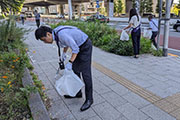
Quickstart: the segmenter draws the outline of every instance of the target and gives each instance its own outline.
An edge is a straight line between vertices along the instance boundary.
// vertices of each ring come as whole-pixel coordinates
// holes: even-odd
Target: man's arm
[[[69,47],[65,47],[63,50],[64,53],[66,53]]]
[[[77,54],[76,53],[72,53],[72,55],[70,59],[71,62],[74,62],[75,58],[76,60]]]

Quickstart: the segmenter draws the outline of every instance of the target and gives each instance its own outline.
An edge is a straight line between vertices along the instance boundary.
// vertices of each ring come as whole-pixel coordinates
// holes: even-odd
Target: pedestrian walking
[[[40,24],[40,15],[37,10],[35,10],[34,15],[35,15],[35,19],[37,27],[39,28]]]
[[[20,17],[22,23],[24,26],[25,17],[23,12],[21,12]]]
[[[153,15],[151,15],[148,17],[149,23],[149,29],[153,30],[152,31],[151,42],[152,40],[153,44],[157,49],[157,45],[156,40],[155,40],[158,34],[158,21],[155,19],[154,19]]]
[[[72,51],[72,55],[69,61],[65,66],[65,69],[72,70],[73,70],[75,74],[81,78],[81,74],[85,84],[85,93],[86,99],[84,103],[80,109],[82,111],[87,110],[93,103],[93,89],[92,84],[91,65],[92,47],[92,43],[91,41],[86,34],[79,29],[73,26],[59,26],[53,30],[51,28],[44,26],[42,26],[35,31],[35,36],[37,40],[39,39],[46,43],[48,43],[52,44],[54,39],[55,42],[56,40],[57,45],[63,48],[62,60],[64,61],[66,58],[66,53],[69,47]],[[82,97],[82,93],[81,90],[80,90],[75,97],[67,96],[69,95],[64,95],[65,98],[80,98]]]
[[[123,29],[125,30],[132,27],[133,29],[131,33],[133,45],[134,53],[134,57],[137,58],[139,57],[140,41],[141,35],[141,18],[137,13],[136,8],[135,10],[134,8],[130,10],[129,19],[129,25]]]

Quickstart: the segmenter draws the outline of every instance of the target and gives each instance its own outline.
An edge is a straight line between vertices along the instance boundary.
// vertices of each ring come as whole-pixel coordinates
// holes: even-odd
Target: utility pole
[[[170,18],[170,12],[171,4],[170,0],[166,0],[166,12],[165,23],[164,32],[164,36],[163,43],[164,41],[163,48],[163,56],[167,56],[168,54],[168,47],[169,33]]]
[[[164,1],[160,0],[159,1],[159,18],[158,31],[157,44],[157,50],[159,50],[160,36],[161,29],[161,25],[162,13],[162,2]]]
[[[72,4],[71,0],[68,0],[69,12],[69,19],[72,20]]]

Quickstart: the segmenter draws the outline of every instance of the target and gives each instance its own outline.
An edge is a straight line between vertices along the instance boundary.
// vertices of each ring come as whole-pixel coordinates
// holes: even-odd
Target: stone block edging
[[[33,119],[36,120],[50,120],[50,118],[47,111],[45,106],[44,105],[39,93],[37,92],[35,93],[31,93],[28,99],[29,105]],[[33,86],[34,86],[33,83],[33,81],[29,71],[26,67],[24,70],[24,74],[22,80],[22,82],[24,87],[28,85]]]

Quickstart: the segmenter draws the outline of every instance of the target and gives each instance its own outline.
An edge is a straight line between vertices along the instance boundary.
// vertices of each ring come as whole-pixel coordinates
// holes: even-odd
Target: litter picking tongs
[[[56,73],[55,78],[56,79],[60,71],[61,70],[65,69],[64,64],[64,63],[60,58],[59,66]]]

